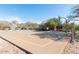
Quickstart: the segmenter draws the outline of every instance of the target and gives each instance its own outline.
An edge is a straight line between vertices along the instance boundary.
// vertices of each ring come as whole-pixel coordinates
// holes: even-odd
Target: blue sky
[[[38,22],[39,23],[48,19],[51,18],[59,16],[63,16],[64,17],[68,16],[71,12],[72,11],[71,8],[75,5],[69,4],[65,5],[67,4],[8,4],[6,5],[5,3],[4,5],[0,5],[0,20],[5,21],[3,20],[7,21],[11,21],[16,20],[20,22]]]

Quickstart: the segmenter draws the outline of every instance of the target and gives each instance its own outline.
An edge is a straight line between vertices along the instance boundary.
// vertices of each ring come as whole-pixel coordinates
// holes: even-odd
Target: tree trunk
[[[75,37],[75,27],[73,22],[71,32],[71,38],[70,43],[74,43]]]
[[[58,30],[57,29],[55,25],[54,27],[54,31]]]

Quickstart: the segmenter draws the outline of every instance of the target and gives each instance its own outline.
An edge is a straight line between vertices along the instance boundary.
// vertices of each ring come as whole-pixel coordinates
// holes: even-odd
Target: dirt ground
[[[65,49],[63,53],[68,54],[79,54],[79,42],[74,42],[74,44],[68,44]]]

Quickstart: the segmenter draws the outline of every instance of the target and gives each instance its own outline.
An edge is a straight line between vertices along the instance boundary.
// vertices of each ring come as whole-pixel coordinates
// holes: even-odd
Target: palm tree
[[[46,24],[49,28],[54,29],[55,32],[57,29],[57,25],[58,27],[60,23],[58,19],[56,18],[50,18],[52,19],[48,19],[48,22],[47,20]]]

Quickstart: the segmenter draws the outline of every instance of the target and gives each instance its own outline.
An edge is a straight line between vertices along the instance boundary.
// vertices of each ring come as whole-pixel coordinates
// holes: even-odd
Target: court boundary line
[[[13,43],[1,36],[0,37],[0,38],[4,40],[9,43],[18,48],[27,54],[32,54],[32,53],[28,51],[25,49],[24,49],[21,47]]]
[[[34,43],[31,41],[27,41],[28,44],[30,44],[40,47],[45,47],[50,44],[53,42],[51,41],[50,41],[44,44],[44,45],[36,43]],[[13,40],[15,39],[16,41],[16,38],[12,38]],[[9,38],[11,38],[11,37],[12,36],[8,36]],[[7,37],[7,35],[5,35],[6,37]],[[3,35],[2,38],[4,35],[3,33]]]

